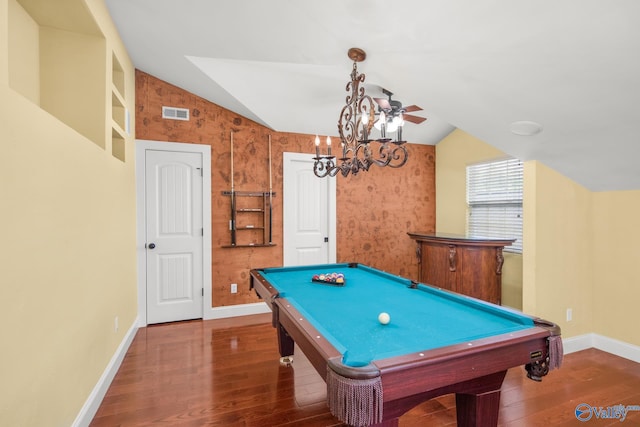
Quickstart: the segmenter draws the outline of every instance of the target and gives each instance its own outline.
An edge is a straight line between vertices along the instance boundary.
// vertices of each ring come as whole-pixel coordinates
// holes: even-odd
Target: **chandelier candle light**
[[[402,127],[404,123],[402,112],[392,117],[387,117],[381,108],[379,118],[375,120],[375,105],[373,99],[365,93],[364,87],[359,86],[365,81],[365,74],[358,74],[357,63],[365,60],[367,54],[360,48],[351,48],[348,52],[348,57],[354,61],[350,82],[347,83],[346,90],[349,94],[346,98],[346,104],[342,109],[339,117],[338,128],[342,150],[342,157],[334,161],[336,157],[331,154],[331,139],[327,136],[327,155],[320,155],[320,139],[316,135],[315,142],[314,174],[319,177],[335,176],[339,172],[345,177],[351,173],[355,175],[360,171],[368,171],[371,165],[383,167],[387,166],[395,168],[401,167],[407,162],[408,154],[402,139]],[[380,139],[369,139],[373,126],[380,131]],[[397,131],[396,141],[387,137],[387,131]]]

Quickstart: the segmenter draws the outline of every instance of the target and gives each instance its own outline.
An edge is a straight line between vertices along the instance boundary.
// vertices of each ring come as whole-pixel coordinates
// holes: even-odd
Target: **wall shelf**
[[[245,244],[227,245],[223,245],[220,247],[225,248],[241,248],[262,247],[269,247],[276,246],[275,242],[270,244]]]

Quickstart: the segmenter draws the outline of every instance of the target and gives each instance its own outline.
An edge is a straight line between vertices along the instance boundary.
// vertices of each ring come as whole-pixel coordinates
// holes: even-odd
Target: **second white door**
[[[335,178],[319,178],[314,175],[312,154],[284,153],[283,162],[283,229],[284,251],[284,265],[288,266],[332,263],[336,261],[335,222],[336,213]]]

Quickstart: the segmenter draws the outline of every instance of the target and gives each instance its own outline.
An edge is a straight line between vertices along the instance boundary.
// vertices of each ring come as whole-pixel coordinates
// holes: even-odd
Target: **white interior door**
[[[147,312],[147,324],[183,320],[203,317],[203,264],[202,171],[202,153],[153,150],[145,150],[145,157],[146,272]]]
[[[335,223],[336,211],[335,178],[319,178],[314,175],[312,154],[284,153],[283,172],[284,179],[283,186],[283,215],[284,265],[288,266],[332,263],[336,261]]]

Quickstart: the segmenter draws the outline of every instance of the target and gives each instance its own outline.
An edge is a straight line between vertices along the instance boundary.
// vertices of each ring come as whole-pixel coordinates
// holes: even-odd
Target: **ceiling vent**
[[[184,108],[180,108],[163,106],[162,109],[162,117],[165,119],[182,120],[189,121],[189,110]]]

